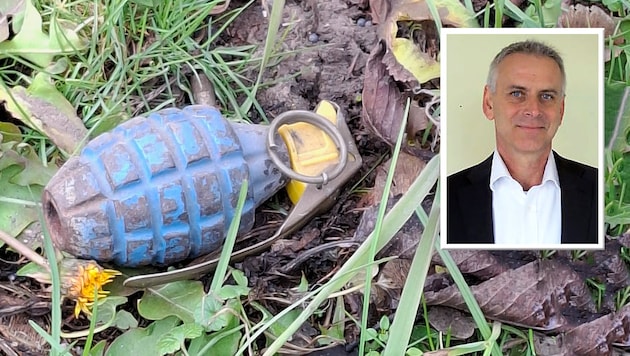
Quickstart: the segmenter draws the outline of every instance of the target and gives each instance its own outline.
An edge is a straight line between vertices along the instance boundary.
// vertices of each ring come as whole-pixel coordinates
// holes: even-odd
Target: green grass
[[[108,1],[106,6],[99,0],[80,0],[67,2],[64,6],[52,5],[50,1],[34,0],[44,20],[44,28],[52,18],[75,24],[83,24],[77,32],[88,42],[88,48],[67,58],[61,58],[49,68],[39,68],[18,57],[13,57],[0,74],[0,79],[9,86],[24,85],[28,78],[14,68],[24,67],[34,71],[43,69],[53,75],[58,88],[77,110],[79,116],[90,130],[92,136],[110,129],[129,117],[195,101],[190,88],[189,77],[206,75],[214,86],[218,103],[226,112],[237,119],[243,120],[249,117],[249,111],[241,108],[242,97],[251,98],[255,89],[244,73],[261,63],[261,59],[253,57],[254,46],[222,46],[220,38],[223,32],[254,0],[224,14],[208,17],[215,5],[220,5],[223,1],[178,0],[166,2],[167,5],[148,8],[126,0]],[[256,102],[253,106],[261,116],[266,117]],[[265,52],[266,60],[275,55],[271,52]]]

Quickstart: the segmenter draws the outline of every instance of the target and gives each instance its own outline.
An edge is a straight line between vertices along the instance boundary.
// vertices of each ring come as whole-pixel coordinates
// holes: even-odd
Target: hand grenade
[[[125,266],[164,265],[209,253],[221,246],[234,214],[242,182],[246,178],[250,184],[241,219],[239,233],[250,230],[254,223],[255,208],[283,187],[286,181],[267,155],[265,142],[268,132],[268,126],[228,122],[215,107],[195,105],[181,109],[167,109],[142,117],[132,119],[89,142],[79,155],[68,160],[46,186],[43,195],[44,216],[54,244],[59,248],[77,257],[93,259]],[[288,163],[286,148],[281,147],[280,157]]]

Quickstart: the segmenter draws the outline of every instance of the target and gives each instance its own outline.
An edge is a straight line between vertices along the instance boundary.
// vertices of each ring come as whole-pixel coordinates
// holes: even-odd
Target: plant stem
[[[50,272],[50,267],[46,259],[34,251],[28,246],[9,234],[4,231],[0,230],[0,239],[4,241],[8,245],[15,250],[31,261],[42,267],[46,269],[46,271]]]

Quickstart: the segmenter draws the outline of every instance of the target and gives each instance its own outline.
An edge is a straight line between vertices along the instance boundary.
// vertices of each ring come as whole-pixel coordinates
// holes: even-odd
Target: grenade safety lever
[[[344,118],[336,104],[324,101],[317,106],[315,113],[304,111],[289,111],[279,116],[273,121],[268,135],[267,146],[272,159],[284,174],[294,178],[287,186],[289,196],[295,205],[284,222],[272,237],[232,253],[231,261],[239,261],[248,256],[258,254],[269,248],[273,242],[287,236],[300,228],[315,216],[329,209],[335,202],[340,190],[360,168],[362,160]],[[134,276],[126,279],[123,283],[126,287],[143,288],[185,279],[196,279],[214,270],[218,262],[218,258],[179,269],[158,273]],[[291,169],[285,166],[280,158],[276,156],[275,134],[277,130],[287,145],[292,165]],[[323,115],[332,125],[320,124]],[[330,137],[335,141],[341,138],[343,142],[333,142],[337,147],[331,146]],[[337,164],[332,158],[337,155]],[[317,123],[317,128],[313,127],[312,123]],[[322,137],[322,129],[326,135]]]

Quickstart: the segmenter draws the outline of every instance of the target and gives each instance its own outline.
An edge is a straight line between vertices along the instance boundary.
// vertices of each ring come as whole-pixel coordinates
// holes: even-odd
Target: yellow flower
[[[60,271],[62,282],[62,294],[76,302],[74,313],[76,318],[82,310],[86,315],[91,315],[91,310],[96,298],[100,299],[106,297],[110,292],[102,290],[104,285],[111,282],[114,277],[121,274],[118,270],[104,269],[94,261],[66,258],[61,261],[60,266]]]

